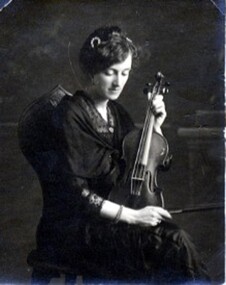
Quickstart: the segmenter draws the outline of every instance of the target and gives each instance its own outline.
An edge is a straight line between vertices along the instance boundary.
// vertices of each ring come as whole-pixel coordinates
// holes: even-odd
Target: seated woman
[[[28,158],[38,175],[43,192],[43,213],[37,231],[37,250],[44,259],[66,264],[85,276],[107,281],[130,282],[135,281],[163,283],[207,282],[209,280],[205,269],[201,262],[194,246],[187,234],[172,222],[170,213],[161,207],[150,205],[136,209],[109,200],[109,195],[113,188],[117,187],[118,180],[124,173],[122,153],[122,144],[126,135],[135,128],[130,117],[123,107],[116,102],[122,92],[127,81],[137,55],[137,51],[132,41],[116,26],[99,28],[89,35],[81,49],[79,58],[80,66],[87,79],[87,86],[82,90],[77,91],[73,96],[65,96],[49,118],[48,125],[49,132],[39,140],[45,147],[41,147],[34,152]],[[153,101],[152,111],[155,116],[154,131],[161,134],[161,126],[166,118],[166,113],[162,95],[157,95]]]

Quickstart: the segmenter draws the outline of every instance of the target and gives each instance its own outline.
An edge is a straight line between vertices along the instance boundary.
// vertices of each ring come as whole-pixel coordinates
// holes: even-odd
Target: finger
[[[152,226],[156,226],[160,224],[161,222],[161,220],[157,219],[152,221]]]
[[[146,208],[149,210],[153,217],[156,217],[158,214],[161,218],[163,217],[168,218],[172,218],[169,212],[165,209],[161,207],[157,206],[147,206]]]
[[[153,99],[153,103],[155,101],[162,101],[164,98],[162,94],[158,94],[160,95],[156,95]]]
[[[164,111],[165,110],[165,106],[164,102],[160,102],[152,107],[154,108],[152,109],[159,110],[163,110]]]
[[[166,218],[167,218],[171,219],[172,217],[170,213],[166,210],[160,207],[155,207],[156,212],[158,212],[161,217]]]
[[[161,108],[158,108],[152,109],[152,113],[153,113],[155,117],[159,117],[164,116],[162,117],[166,116],[166,112],[165,109],[160,107]]]
[[[152,221],[151,224],[151,226],[157,226],[158,224],[158,222],[156,221]]]
[[[152,105],[152,112],[155,114],[162,113],[166,113],[166,111],[164,102],[159,102],[154,105]]]
[[[171,219],[171,216],[170,218],[167,214],[167,216],[163,214],[161,214],[157,212],[154,214],[153,215],[153,219],[157,220],[157,221],[159,224],[162,220]]]
[[[160,107],[156,108],[156,110],[154,112],[155,116],[160,117],[161,116],[165,116],[166,115],[166,111],[165,111],[164,107]]]
[[[156,100],[152,102],[152,108],[155,109],[161,107],[165,107],[165,105],[164,101],[160,100]]]
[[[154,220],[158,220],[157,221],[162,219],[162,215],[155,211],[155,212],[152,213],[152,216]]]

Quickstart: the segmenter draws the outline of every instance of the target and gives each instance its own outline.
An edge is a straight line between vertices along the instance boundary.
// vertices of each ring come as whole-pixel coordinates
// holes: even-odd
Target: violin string
[[[141,141],[141,146],[139,150],[139,156],[141,162],[141,157],[143,154],[145,142],[147,137],[148,129],[150,124],[151,114],[151,106],[150,102],[149,102],[146,116],[143,128],[142,136]],[[136,170],[137,174],[136,175],[143,180],[139,181],[137,181],[136,186],[136,190],[135,188],[136,193],[140,193],[141,191],[141,187],[145,177],[146,168],[145,165],[138,163],[136,166]]]
[[[142,132],[138,149],[136,157],[132,175],[133,178],[131,184],[132,182],[131,189],[131,193],[136,194],[138,194],[141,190],[137,188],[141,188],[142,184],[142,182],[138,179],[140,178],[144,179],[144,178],[146,170],[145,164],[144,166],[140,163],[144,150],[144,146],[147,136],[148,131],[150,126],[151,120],[153,114],[152,109],[152,102],[155,96],[156,95],[160,93],[161,84],[158,82],[156,82],[150,95],[149,102],[146,115],[145,118]],[[152,127],[153,129],[153,124]]]
[[[132,179],[131,192],[133,194],[137,194],[138,192],[137,187],[138,189],[137,183],[134,181],[138,181],[136,178],[144,177],[140,175],[144,173],[141,172],[141,164],[139,163],[141,160],[141,152],[144,146],[144,138],[146,135],[147,121],[148,123],[150,110],[150,106],[149,104],[147,111],[147,112],[144,123],[142,132],[138,149],[134,166],[133,170],[132,177],[136,179]]]
[[[152,136],[154,123],[155,118],[153,117],[152,104],[153,100],[155,96],[160,94],[163,86],[163,82],[162,82],[161,78],[160,81],[156,81],[149,98],[148,99],[148,106],[144,122],[139,145],[136,157],[132,175],[133,178],[131,184],[131,193],[133,194],[140,195],[142,189],[142,185],[145,178],[146,168],[147,170],[146,165],[143,165],[142,161],[144,160],[140,159],[143,157],[144,153],[145,145],[149,131],[151,131],[150,140],[152,140]],[[150,146],[149,150],[149,152],[151,148]],[[151,143],[150,141],[150,145],[151,147]]]
[[[150,95],[149,101],[146,118],[145,120],[143,132],[142,145],[141,150],[144,151],[144,146],[147,136],[150,127],[152,116],[153,116],[152,107],[152,102],[156,94],[158,94],[159,91],[158,88],[159,87],[157,81],[156,83],[153,90]],[[141,166],[139,170],[139,177],[144,177],[146,170],[145,164],[144,166]],[[151,127],[152,128],[153,128],[153,124]],[[142,154],[143,156],[143,153]]]

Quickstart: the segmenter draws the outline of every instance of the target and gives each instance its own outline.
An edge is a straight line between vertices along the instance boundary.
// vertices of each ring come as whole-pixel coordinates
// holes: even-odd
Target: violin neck
[[[149,153],[151,147],[152,135],[153,131],[154,123],[155,118],[151,110],[151,105],[149,102],[146,114],[144,123],[141,137],[138,150],[137,153],[136,163],[145,167],[146,167],[148,163]]]
[[[153,131],[154,123],[155,118],[152,112],[149,104],[146,115],[142,133],[140,145],[141,145],[141,148],[139,152],[139,163],[145,166],[147,166],[148,163],[149,153],[151,147],[152,135]]]
[[[153,114],[151,110],[151,105],[149,102],[148,106],[145,119],[141,136],[139,143],[139,147],[138,148],[134,165],[131,180],[131,194],[139,196],[141,192],[142,186],[142,184],[145,180],[145,175],[148,163],[149,156],[149,152],[151,147],[151,143],[153,130],[154,122],[155,119]]]

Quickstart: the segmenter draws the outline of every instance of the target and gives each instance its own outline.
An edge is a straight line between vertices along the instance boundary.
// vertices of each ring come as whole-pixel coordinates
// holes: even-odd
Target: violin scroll
[[[146,95],[148,95],[148,98],[153,100],[153,99],[156,95],[168,93],[169,92],[169,88],[170,84],[169,82],[165,80],[165,77],[160,71],[156,73],[155,77],[156,81],[154,85],[154,87],[152,83],[147,83],[145,88],[143,89],[143,93]]]

